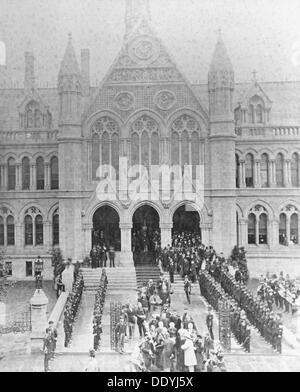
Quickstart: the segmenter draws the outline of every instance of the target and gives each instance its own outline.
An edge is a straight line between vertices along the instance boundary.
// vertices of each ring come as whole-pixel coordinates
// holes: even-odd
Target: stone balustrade
[[[236,127],[235,130],[236,135],[243,138],[247,138],[260,137],[265,138],[270,137],[268,138],[279,137],[300,137],[300,126],[279,126],[273,127],[265,126],[267,127],[259,126],[255,127]]]
[[[51,130],[31,129],[26,130],[10,131],[4,131],[0,132],[0,141],[4,143],[5,142],[15,143],[38,142],[47,142],[52,141],[56,142],[58,135],[59,130]]]

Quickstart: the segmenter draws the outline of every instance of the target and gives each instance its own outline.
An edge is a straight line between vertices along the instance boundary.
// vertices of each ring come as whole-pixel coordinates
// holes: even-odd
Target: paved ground
[[[4,301],[6,304],[6,312],[12,314],[10,313],[23,312],[29,310],[30,301],[35,291],[35,281],[17,281],[13,287],[9,288],[7,295]],[[53,281],[43,281],[43,290],[48,298],[49,302],[48,307],[48,312],[50,316],[50,314],[56,302],[56,293],[53,288]]]
[[[285,347],[282,355],[275,353],[270,346],[261,337],[253,328],[252,333],[251,354],[246,354],[233,338],[232,343],[232,349],[231,353],[226,353],[225,358],[227,370],[231,372],[280,372],[287,371],[300,372],[300,353]],[[83,371],[88,358],[87,351],[90,346],[90,326],[91,320],[90,315],[93,305],[93,298],[85,298],[75,329],[78,333],[78,337],[74,336],[74,347],[77,346],[77,353],[73,353],[57,354],[55,361],[51,363],[51,371],[56,372],[77,372]],[[181,281],[177,279],[177,283],[173,285],[174,291],[172,298],[171,308],[177,311],[181,315],[186,311],[191,314],[197,325],[200,333],[205,334],[207,331],[205,321],[207,309],[207,303],[200,295],[198,286],[194,284],[191,305],[188,304],[183,291],[183,285]],[[43,371],[43,354],[27,355],[15,355],[11,353],[10,355],[6,354],[3,359],[0,358],[0,372],[4,371],[19,372],[17,371],[34,372],[39,372]],[[113,371],[127,372],[133,370],[130,364],[130,356],[100,351],[96,356],[102,372]],[[214,334],[218,338],[218,322],[217,317],[215,314]],[[84,333],[88,337],[84,344],[79,343],[79,336],[83,336]],[[126,343],[126,350],[130,352],[136,346]],[[23,344],[22,337],[19,336],[20,343]],[[29,337],[23,336],[24,342]],[[29,289],[27,295],[32,294]],[[3,335],[0,339],[3,344]],[[60,330],[60,335],[63,335],[62,330]]]

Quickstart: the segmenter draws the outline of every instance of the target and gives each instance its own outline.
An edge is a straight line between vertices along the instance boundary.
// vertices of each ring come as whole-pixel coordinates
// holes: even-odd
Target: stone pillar
[[[270,227],[269,242],[271,249],[272,249],[276,248],[279,244],[279,221],[275,219],[270,222]]]
[[[211,244],[211,226],[206,224],[201,224],[200,222],[201,235],[201,239],[202,243],[206,246],[210,246]]]
[[[71,265],[67,265],[65,269],[62,273],[62,281],[65,287],[65,291],[68,292],[72,292],[72,288],[74,279],[74,267],[71,263]]]
[[[171,247],[172,237],[172,223],[168,223],[166,224],[160,224],[161,238],[161,247],[163,248],[170,244]]]
[[[47,163],[45,163],[45,169],[44,167],[45,173],[45,190],[50,190],[50,165],[47,161]]]
[[[85,258],[87,256],[89,256],[92,246],[92,227],[90,224],[86,224],[83,226],[84,242],[84,253],[83,258]]]
[[[48,299],[43,290],[41,289],[37,289],[34,294],[30,301],[31,313],[31,352],[36,352],[36,351],[40,352],[43,347],[43,340],[47,326],[47,313]]]
[[[240,174],[239,173],[240,180],[239,178],[240,184],[240,188],[244,188],[246,187],[245,176],[245,162],[244,160],[240,160],[240,170],[239,168]]]
[[[276,170],[275,161],[274,159],[269,161],[270,183],[270,187],[276,187]]]
[[[22,190],[21,189],[22,178],[21,173],[21,167],[20,163],[16,163],[16,191]]]
[[[261,187],[260,169],[260,160],[255,160],[254,167],[255,176],[255,180],[254,187]]]
[[[23,234],[24,234],[23,228],[24,226],[19,222],[15,224],[15,244],[17,249],[23,249],[25,244],[25,239]],[[25,231],[25,228],[24,229]]]
[[[0,179],[1,177],[0,188],[1,190],[5,190],[5,166],[6,165],[2,164],[0,166]]]
[[[285,168],[284,185],[286,187],[291,187],[292,183],[291,178],[291,160],[285,160]]]
[[[0,302],[0,326],[5,326],[6,324],[6,304],[2,302]]]
[[[31,167],[31,174],[30,179],[31,181],[30,186],[30,190],[36,190],[36,164],[32,164]]]
[[[44,224],[44,242],[46,247],[49,248],[52,246],[52,232],[51,228],[52,228],[51,222],[47,221]]]
[[[128,266],[133,266],[133,258],[132,251],[131,236],[132,224],[120,224],[121,236],[121,246],[120,261],[120,265],[121,267]]]

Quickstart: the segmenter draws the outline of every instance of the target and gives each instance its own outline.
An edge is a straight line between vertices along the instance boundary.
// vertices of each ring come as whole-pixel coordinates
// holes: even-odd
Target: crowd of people
[[[285,278],[283,272],[280,272],[279,277],[274,273],[271,277],[268,272],[264,277],[262,274],[260,281],[257,291],[257,295],[263,302],[267,304],[271,312],[273,310],[274,304],[278,308],[282,309],[286,312],[295,312],[297,303],[300,297],[300,281],[290,279],[288,273]]]
[[[119,352],[124,354],[124,341],[127,336],[131,340],[134,336],[136,323],[138,325],[140,341],[138,345],[137,352],[133,351],[132,358],[133,371],[141,371],[148,372],[152,371],[175,372],[189,371],[192,372],[213,372],[226,371],[224,356],[219,343],[211,338],[208,326],[208,331],[204,333],[199,332],[195,323],[191,316],[186,312],[182,317],[176,312],[171,310],[168,303],[162,304],[153,309],[154,313],[149,312],[148,309],[144,309],[143,303],[139,300],[136,306],[129,304],[123,306],[121,311],[120,320],[116,327]],[[208,317],[211,315],[209,310]]]
[[[207,265],[211,268],[215,268],[220,264],[224,265],[226,264],[229,270],[235,275],[236,279],[245,283],[246,283],[249,277],[245,256],[245,252],[240,248],[235,248],[233,252],[232,257],[226,260],[223,254],[218,255],[212,246],[206,246],[202,243],[200,234],[187,232],[183,232],[181,233],[174,233],[172,240],[172,246],[169,245],[157,252],[156,263],[163,270],[169,272],[171,284],[174,280],[174,273],[178,273],[183,277],[187,276],[192,283],[196,282],[200,271],[207,269]]]
[[[107,246],[103,243],[97,243],[99,244],[93,246],[90,252],[90,256],[91,266],[93,269],[98,268],[106,268],[107,266],[107,261],[109,258],[109,267],[111,268],[115,268],[115,249],[113,245]]]
[[[243,347],[245,351],[250,352],[250,347],[251,333],[250,324],[246,317],[245,311],[241,309],[237,302],[230,297],[224,290],[218,282],[206,271],[201,271],[199,276],[199,280],[200,290],[201,294],[217,312],[219,308],[220,301],[226,301],[228,306],[228,310],[230,315],[230,329],[233,334],[237,340]]]
[[[65,340],[64,347],[68,347],[70,343],[73,329],[74,322],[77,314],[81,299],[84,283],[83,278],[81,273],[79,273],[74,283],[73,284],[73,288],[67,299],[64,314],[64,318],[63,325],[64,323]]]
[[[108,283],[107,276],[105,270],[103,270],[102,273],[100,281],[99,288],[98,288],[95,296],[95,300],[93,316],[93,323],[94,349],[96,352],[99,348],[101,339],[102,329],[102,318],[105,299],[106,292]]]
[[[216,268],[208,268],[208,271],[215,280],[220,283],[225,293],[235,300],[240,308],[244,311],[246,316],[251,324],[255,326],[267,342],[269,342],[276,351],[281,352],[282,331],[283,329],[282,325],[281,314],[276,314],[261,300],[255,297],[247,287],[241,282],[237,281],[233,275],[229,273],[227,267],[221,264]]]

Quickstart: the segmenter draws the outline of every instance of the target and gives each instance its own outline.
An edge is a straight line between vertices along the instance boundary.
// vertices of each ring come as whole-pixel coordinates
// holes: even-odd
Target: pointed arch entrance
[[[200,223],[200,216],[198,212],[192,206],[188,204],[184,204],[176,209],[173,215],[173,230],[172,234],[181,233],[181,232],[190,233],[201,234]]]
[[[142,254],[154,255],[156,247],[160,245],[160,218],[158,213],[155,208],[149,205],[143,205],[134,212],[132,219],[133,226],[132,227],[132,249],[134,256],[138,256]]]
[[[103,244],[107,247],[113,246],[117,252],[121,250],[121,238],[120,225],[119,227],[120,220],[118,212],[112,207],[105,204],[96,210],[93,216],[92,244],[92,245]]]

